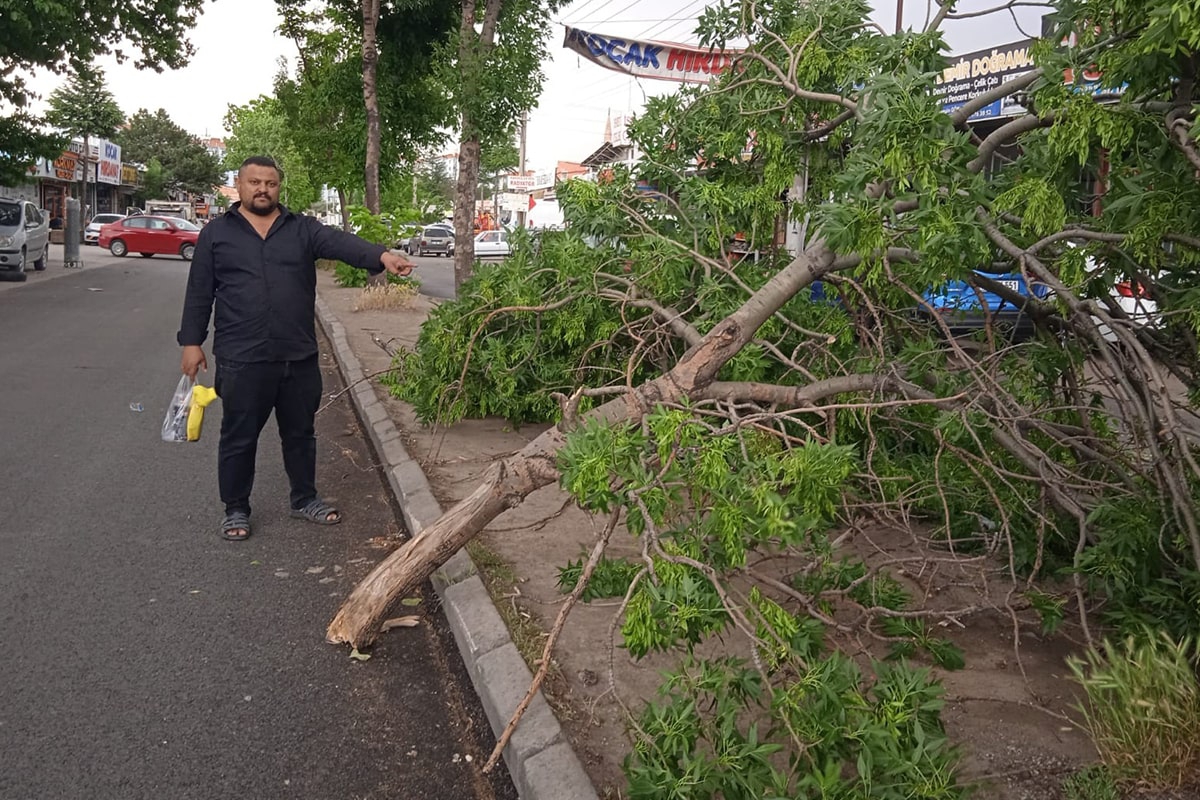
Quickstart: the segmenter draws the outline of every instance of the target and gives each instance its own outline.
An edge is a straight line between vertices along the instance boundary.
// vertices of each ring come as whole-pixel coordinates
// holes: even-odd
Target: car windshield
[[[6,202],[0,201],[0,226],[16,226],[20,224],[21,214],[19,203]]]
[[[430,226],[425,229],[425,235],[442,236],[449,236],[453,235],[450,229],[440,226]]]
[[[194,231],[199,231],[200,227],[185,219],[179,218],[171,218],[170,220],[179,230]]]
[[[92,223],[101,225],[110,223],[121,220],[125,216],[118,214],[98,214],[92,218]]]

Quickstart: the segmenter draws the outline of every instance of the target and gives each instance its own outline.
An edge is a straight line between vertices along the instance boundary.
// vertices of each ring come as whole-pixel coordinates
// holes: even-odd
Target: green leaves
[[[46,115],[47,122],[70,136],[104,138],[110,138],[125,121],[125,116],[107,87],[103,70],[89,65],[81,65],[73,71],[67,83],[52,92],[48,100],[49,109]]]
[[[751,667],[739,659],[685,660],[678,671],[668,674],[660,690],[661,700],[647,706],[639,719],[633,752],[624,765],[632,798],[665,798],[723,797],[729,800],[760,800],[764,798],[870,798],[874,800],[958,800],[968,793],[953,776],[958,756],[948,744],[939,720],[940,694],[926,670],[914,670],[904,665],[873,664],[875,676],[862,676],[853,662],[837,654],[815,661],[768,688]],[[764,721],[763,709],[771,709],[770,722]]]
[[[1021,218],[1021,232],[1028,237],[1039,238],[1062,229],[1066,223],[1067,213],[1064,200],[1060,192],[1045,179],[1032,178],[1021,182],[1009,190],[998,195],[994,201],[994,208],[998,211],[1009,211]]]
[[[185,37],[196,21],[202,5],[202,0],[132,0],[116,3],[81,0],[0,0],[0,19],[5,20],[0,45],[0,100],[14,108],[0,119],[0,185],[16,185],[37,157],[53,158],[61,153],[64,143],[58,135],[45,135],[39,121],[26,111],[34,97],[22,76],[31,72],[87,71],[96,57],[112,51],[113,46],[127,41],[133,52],[122,47],[115,52],[121,60],[133,55],[139,68],[183,67],[193,51]],[[99,116],[84,126],[107,125],[110,118]],[[107,115],[113,108],[96,109]]]
[[[242,106],[230,106],[224,122],[231,133],[226,140],[225,170],[236,170],[246,158],[257,155],[270,155],[282,169],[281,202],[290,208],[305,209],[319,198],[320,188],[310,171],[309,163],[296,144],[294,129],[280,100],[272,97],[261,96]]]
[[[130,117],[128,126],[120,132],[119,141],[123,149],[122,155],[125,160],[148,165],[155,160],[161,168],[161,174],[157,178],[165,189],[201,193],[211,192],[213,187],[225,183],[221,166],[215,157],[209,154],[198,138],[185,130],[172,120],[164,109],[152,113],[143,108]],[[161,195],[150,194],[144,199],[158,199]],[[239,158],[232,169],[241,164]],[[254,154],[266,154],[266,150]]]
[[[623,560],[614,560],[603,556],[597,564],[586,587],[580,596],[580,601],[587,602],[596,599],[618,597],[624,597],[635,576],[644,569],[645,565]],[[585,559],[570,562],[559,570],[557,583],[561,592],[568,593],[574,590],[583,572]]]
[[[634,343],[617,333],[623,321],[636,323],[650,315],[647,311],[627,308],[623,314],[586,288],[592,286],[596,271],[611,268],[612,250],[591,248],[574,232],[545,232],[535,246],[518,236],[514,255],[498,264],[479,265],[471,279],[460,289],[458,301],[439,304],[423,327],[414,353],[399,356],[400,378],[393,384],[392,393],[412,403],[422,421],[450,423],[465,416],[499,416],[515,424],[530,421],[542,422],[557,418],[560,407],[550,394],[570,392],[592,374],[613,375],[614,365],[627,363]],[[638,382],[651,372],[652,365],[634,362],[630,378]],[[591,400],[583,399],[580,410],[591,408]]]

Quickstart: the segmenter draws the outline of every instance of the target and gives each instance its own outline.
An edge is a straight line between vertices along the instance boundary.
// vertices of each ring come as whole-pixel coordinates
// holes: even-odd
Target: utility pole
[[[526,146],[527,132],[528,112],[524,111],[522,114],[519,133],[519,175],[524,178],[526,170]],[[517,213],[518,227],[525,228],[527,208],[520,208]]]
[[[897,0],[896,20],[895,33],[899,33],[902,27],[903,7],[903,0]]]

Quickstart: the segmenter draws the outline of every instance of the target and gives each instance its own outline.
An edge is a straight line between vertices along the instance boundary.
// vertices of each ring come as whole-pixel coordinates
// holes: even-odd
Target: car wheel
[[[43,271],[46,269],[49,252],[49,242],[47,244],[41,253],[39,257],[34,260],[34,269],[37,271]]]
[[[180,255],[184,260],[191,261],[193,257],[195,249],[195,245],[191,243],[185,243],[180,250]]]
[[[19,274],[24,275],[27,269],[27,257],[25,249],[22,249],[19,254],[16,270]]]
[[[112,255],[119,257],[123,257],[127,255],[128,249],[125,243],[120,239],[114,239],[110,244],[109,248]]]

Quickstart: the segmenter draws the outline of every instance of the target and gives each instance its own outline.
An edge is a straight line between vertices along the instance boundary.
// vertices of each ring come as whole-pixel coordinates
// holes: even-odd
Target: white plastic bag
[[[162,432],[162,439],[166,442],[188,442],[187,432],[188,420],[194,383],[193,379],[183,374],[176,388],[163,423]]]

